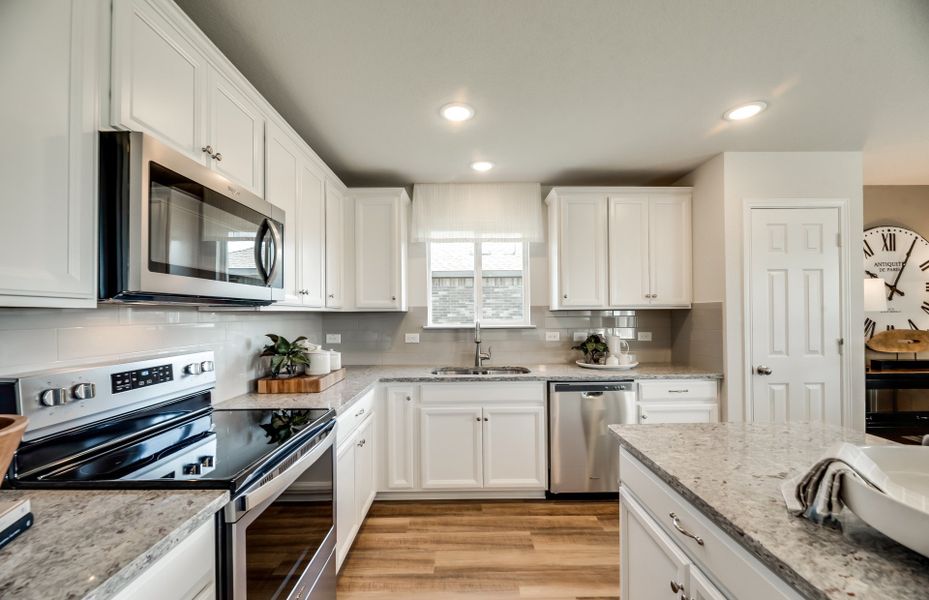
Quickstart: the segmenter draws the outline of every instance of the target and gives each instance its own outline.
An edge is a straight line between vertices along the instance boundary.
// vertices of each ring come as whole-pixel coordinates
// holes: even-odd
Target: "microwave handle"
[[[279,230],[276,224],[271,219],[264,219],[271,234],[274,247],[274,255],[270,270],[266,279],[266,285],[270,286],[276,278],[281,266],[283,249],[282,244],[282,238]]]
[[[269,219],[265,218],[259,225],[255,235],[254,256],[257,272],[267,286],[269,280],[269,274],[265,266],[264,260],[263,241],[269,229]]]

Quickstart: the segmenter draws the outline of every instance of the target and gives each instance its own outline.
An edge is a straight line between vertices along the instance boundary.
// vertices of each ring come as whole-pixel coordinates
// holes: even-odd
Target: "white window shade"
[[[413,196],[412,233],[414,241],[510,241],[543,242],[542,203],[540,183],[482,183],[478,184],[415,184]]]

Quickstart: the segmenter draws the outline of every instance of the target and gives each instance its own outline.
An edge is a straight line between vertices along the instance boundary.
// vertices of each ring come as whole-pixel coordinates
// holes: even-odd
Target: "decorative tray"
[[[598,370],[609,370],[620,371],[629,370],[639,365],[639,362],[636,362],[624,365],[607,365],[586,363],[579,360],[575,362],[579,367]]]

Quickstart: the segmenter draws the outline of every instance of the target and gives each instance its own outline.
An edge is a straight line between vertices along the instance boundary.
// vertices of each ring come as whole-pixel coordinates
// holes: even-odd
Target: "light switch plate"
[[[326,334],[325,338],[326,340],[326,344],[341,344],[341,334]]]
[[[588,333],[583,331],[574,331],[573,334],[573,341],[578,342],[582,342],[586,340],[588,336]]]
[[[545,331],[545,340],[549,342],[555,342],[560,341],[560,331]]]
[[[652,333],[647,331],[642,331],[638,332],[638,341],[652,341]]]
[[[416,344],[420,343],[420,335],[417,333],[405,333],[405,343],[410,344]]]

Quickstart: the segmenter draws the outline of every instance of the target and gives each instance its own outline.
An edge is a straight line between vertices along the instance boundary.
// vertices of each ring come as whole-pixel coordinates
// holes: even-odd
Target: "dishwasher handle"
[[[601,395],[605,392],[635,392],[635,382],[630,380],[618,382],[575,382],[551,383],[551,391],[554,393],[574,393],[597,394]]]

